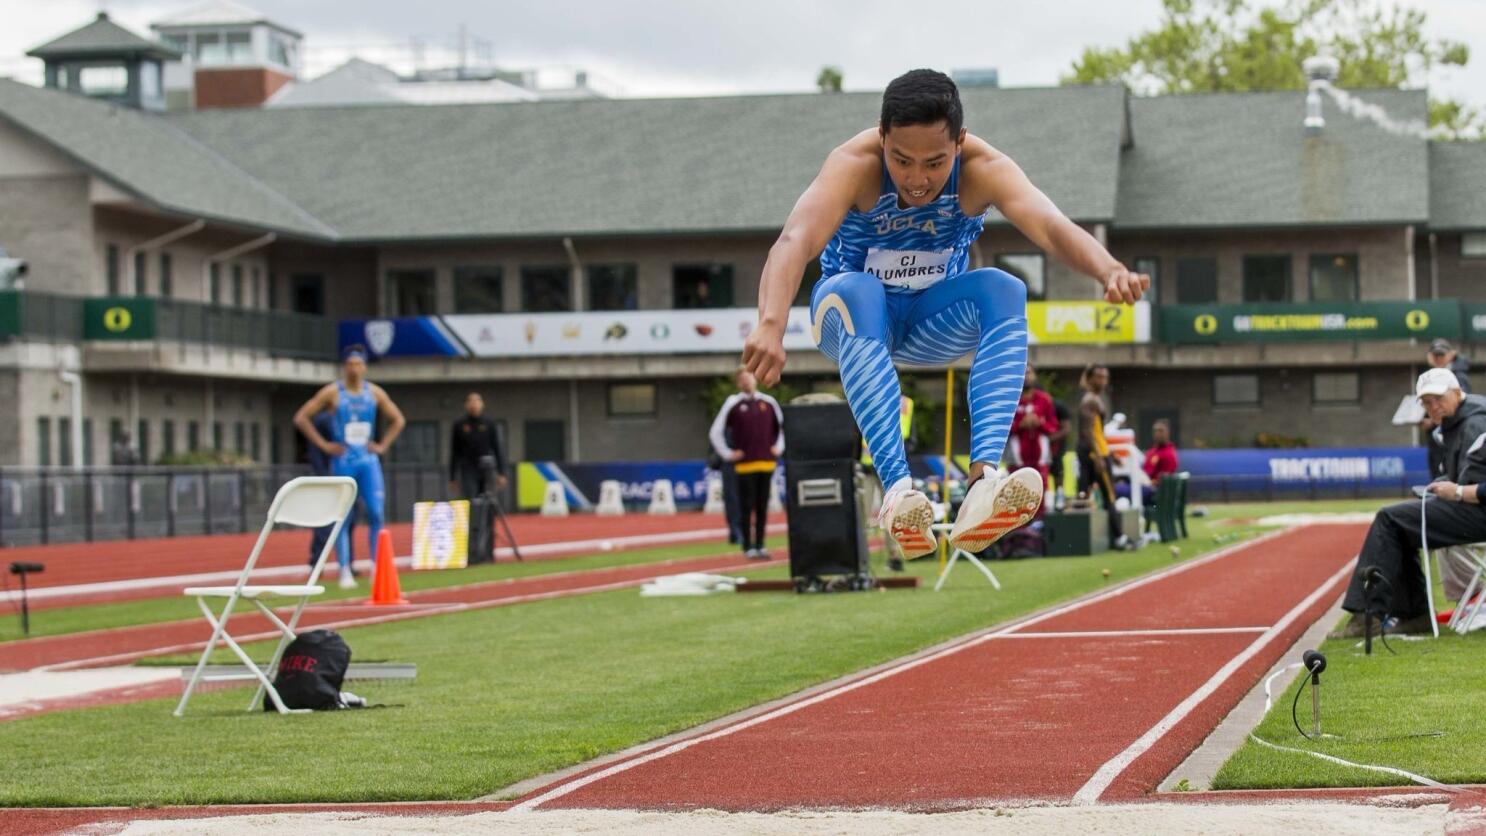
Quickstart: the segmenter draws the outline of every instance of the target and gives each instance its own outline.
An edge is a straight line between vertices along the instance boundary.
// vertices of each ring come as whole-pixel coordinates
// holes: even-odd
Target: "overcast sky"
[[[303,33],[310,75],[343,61],[351,48],[370,58],[411,60],[413,38],[430,45],[452,42],[462,24],[477,45],[483,41],[500,67],[586,68],[614,93],[630,96],[702,95],[810,90],[821,65],[840,65],[848,89],[878,89],[899,72],[921,65],[938,68],[995,67],[1004,86],[1052,85],[1086,45],[1115,46],[1159,21],[1160,0],[942,0],[934,4],[883,0],[753,0],[747,3],[698,0],[527,0],[519,3],[466,0],[246,0],[267,17]],[[0,31],[0,75],[39,80],[39,62],[23,57],[26,50],[84,23],[102,7],[123,25],[145,34],[150,21],[195,5],[191,0],[3,0],[7,10]],[[1439,71],[1429,81],[1433,91],[1486,107],[1486,0],[1405,0],[1428,14],[1427,33],[1466,41],[1475,57],[1467,70]]]

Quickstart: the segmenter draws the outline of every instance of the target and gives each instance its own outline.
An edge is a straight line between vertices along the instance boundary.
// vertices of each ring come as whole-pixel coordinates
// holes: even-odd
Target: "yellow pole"
[[[952,436],[954,401],[954,371],[952,367],[946,369],[946,390],[944,463],[941,485],[941,499],[945,506],[947,520],[950,496],[948,481],[952,459]],[[947,561],[947,539],[940,538],[939,543],[939,564],[942,571]]]

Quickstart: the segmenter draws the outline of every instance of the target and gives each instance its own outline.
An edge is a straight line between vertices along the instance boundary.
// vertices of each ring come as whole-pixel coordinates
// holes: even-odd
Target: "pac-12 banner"
[[[374,357],[450,356],[479,358],[594,355],[739,353],[758,318],[754,308],[723,308],[719,309],[517,314],[461,314],[444,316],[341,321],[339,331],[340,345],[365,344]],[[1150,306],[1144,301],[1132,305],[1114,305],[1098,301],[1029,302],[1028,308],[1029,343],[1038,344],[1146,343],[1150,341]],[[814,349],[809,308],[797,307],[790,309],[783,341],[787,350]]]
[[[469,500],[458,500],[449,502],[419,502],[414,504],[413,527],[413,566],[414,570],[465,568],[468,564]]]

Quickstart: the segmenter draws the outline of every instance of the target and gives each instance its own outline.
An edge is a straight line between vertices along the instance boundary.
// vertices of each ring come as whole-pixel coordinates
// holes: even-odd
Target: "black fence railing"
[[[82,338],[84,315],[82,297],[27,291],[6,290],[0,292],[0,338],[28,337],[52,340],[75,341]]]
[[[71,469],[61,468],[0,468],[0,547],[249,532],[261,528],[271,501],[284,482],[310,473],[303,464],[232,469],[155,467]],[[449,499],[446,469],[436,464],[384,464],[387,520],[400,523],[411,520],[413,502]]]
[[[243,309],[176,300],[154,299],[155,339],[181,341],[261,350],[271,355],[330,361],[336,357],[337,337],[335,321],[323,317],[289,312]]]

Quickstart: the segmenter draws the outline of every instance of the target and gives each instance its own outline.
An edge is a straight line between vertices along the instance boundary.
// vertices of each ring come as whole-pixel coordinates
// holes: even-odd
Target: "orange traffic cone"
[[[402,595],[395,560],[393,543],[390,531],[384,528],[379,535],[371,597],[366,603],[370,605],[398,605],[410,603]]]

